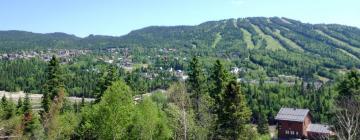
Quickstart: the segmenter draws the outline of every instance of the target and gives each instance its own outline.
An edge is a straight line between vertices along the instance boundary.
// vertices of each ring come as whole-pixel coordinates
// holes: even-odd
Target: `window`
[[[299,134],[296,130],[296,135],[300,135]]]
[[[290,134],[293,135],[294,135],[294,131],[290,131]]]
[[[287,130],[286,129],[285,134],[289,134],[289,131]]]

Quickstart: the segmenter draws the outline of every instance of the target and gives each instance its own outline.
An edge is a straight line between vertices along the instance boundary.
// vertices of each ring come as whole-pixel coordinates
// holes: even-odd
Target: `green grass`
[[[258,140],[271,140],[271,139],[270,135],[263,135],[259,136]]]
[[[285,42],[291,47],[295,49],[299,50],[303,52],[304,50],[294,42],[291,40],[285,37],[280,34],[280,30],[275,31],[277,32],[273,32],[274,35],[279,38]]]
[[[221,34],[219,33],[218,32],[215,36],[214,42],[212,43],[211,48],[216,48],[216,46],[218,43],[222,38]]]
[[[248,49],[252,49],[255,48],[255,47],[251,39],[251,33],[250,33],[246,30],[241,28],[240,30],[242,31],[243,35],[243,39],[246,44],[246,46]]]
[[[319,30],[315,30],[316,32],[325,37],[333,41],[338,45],[343,46],[349,48],[354,51],[359,52],[360,52],[360,48],[355,48],[357,47],[352,46],[349,44],[338,39],[334,38]],[[343,52],[351,56],[352,57],[359,59],[358,58],[360,57],[357,57],[354,55],[348,52],[347,51],[340,48],[337,49],[344,51]]]
[[[282,50],[286,51],[286,50],[277,40],[272,37],[268,35],[267,35],[261,31],[261,29],[257,26],[252,24],[252,26],[260,37],[264,39],[266,42],[267,43],[266,48],[274,51],[277,50]]]

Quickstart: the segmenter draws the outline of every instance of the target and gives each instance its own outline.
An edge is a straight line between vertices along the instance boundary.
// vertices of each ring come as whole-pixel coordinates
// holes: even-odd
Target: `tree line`
[[[314,112],[315,121],[333,124],[338,138],[345,138],[355,139],[359,138],[358,129],[353,129],[359,127],[359,120],[354,120],[350,128],[343,125],[339,119],[349,117],[340,115],[352,115],[359,118],[357,111],[359,101],[360,75],[357,70],[351,70],[337,85],[317,87],[312,83],[299,82],[290,87],[282,84],[267,84],[260,81],[260,84],[240,83],[226,68],[220,60],[215,61],[210,69],[206,70],[198,57],[193,57],[188,65],[188,72],[189,78],[185,81],[178,81],[171,84],[165,93],[160,92],[142,96],[141,100],[134,100],[134,96],[137,91],[136,86],[129,86],[114,67],[108,67],[95,85],[96,100],[92,102],[71,102],[66,100],[67,92],[63,69],[57,58],[53,57],[44,69],[45,79],[40,90],[43,95],[40,111],[34,110],[28,95],[23,99],[19,99],[17,104],[2,96],[0,109],[1,125],[0,136],[18,139],[270,139],[268,126],[273,123],[274,116],[280,107],[285,106],[289,107],[308,108]]]

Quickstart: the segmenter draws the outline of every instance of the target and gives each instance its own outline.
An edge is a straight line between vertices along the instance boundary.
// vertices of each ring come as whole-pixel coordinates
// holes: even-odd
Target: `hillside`
[[[26,49],[65,48],[87,48],[91,49],[98,48],[117,47],[142,48],[146,49],[159,48],[175,48],[182,51],[192,53],[182,53],[181,55],[196,53],[201,56],[221,58],[233,60],[237,65],[250,67],[255,69],[259,66],[264,67],[271,76],[271,69],[276,69],[276,73],[283,73],[294,74],[302,76],[316,73],[324,77],[331,77],[332,71],[355,67],[360,68],[360,30],[359,28],[333,24],[307,24],[292,19],[275,17],[271,18],[256,17],[252,18],[244,18],[205,22],[196,26],[153,26],[133,31],[126,35],[119,37],[90,35],[84,38],[80,38],[75,36],[62,33],[42,34],[18,31],[0,31],[0,51],[14,51]]]

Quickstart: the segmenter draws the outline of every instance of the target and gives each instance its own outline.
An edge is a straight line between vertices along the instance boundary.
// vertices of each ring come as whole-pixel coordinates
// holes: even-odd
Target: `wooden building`
[[[332,133],[327,125],[315,124],[311,124],[312,117],[309,110],[307,109],[284,108],[283,108],[281,108],[275,118],[277,120],[278,124],[278,137],[280,140],[287,139],[308,139],[315,140],[319,138],[329,137]]]

